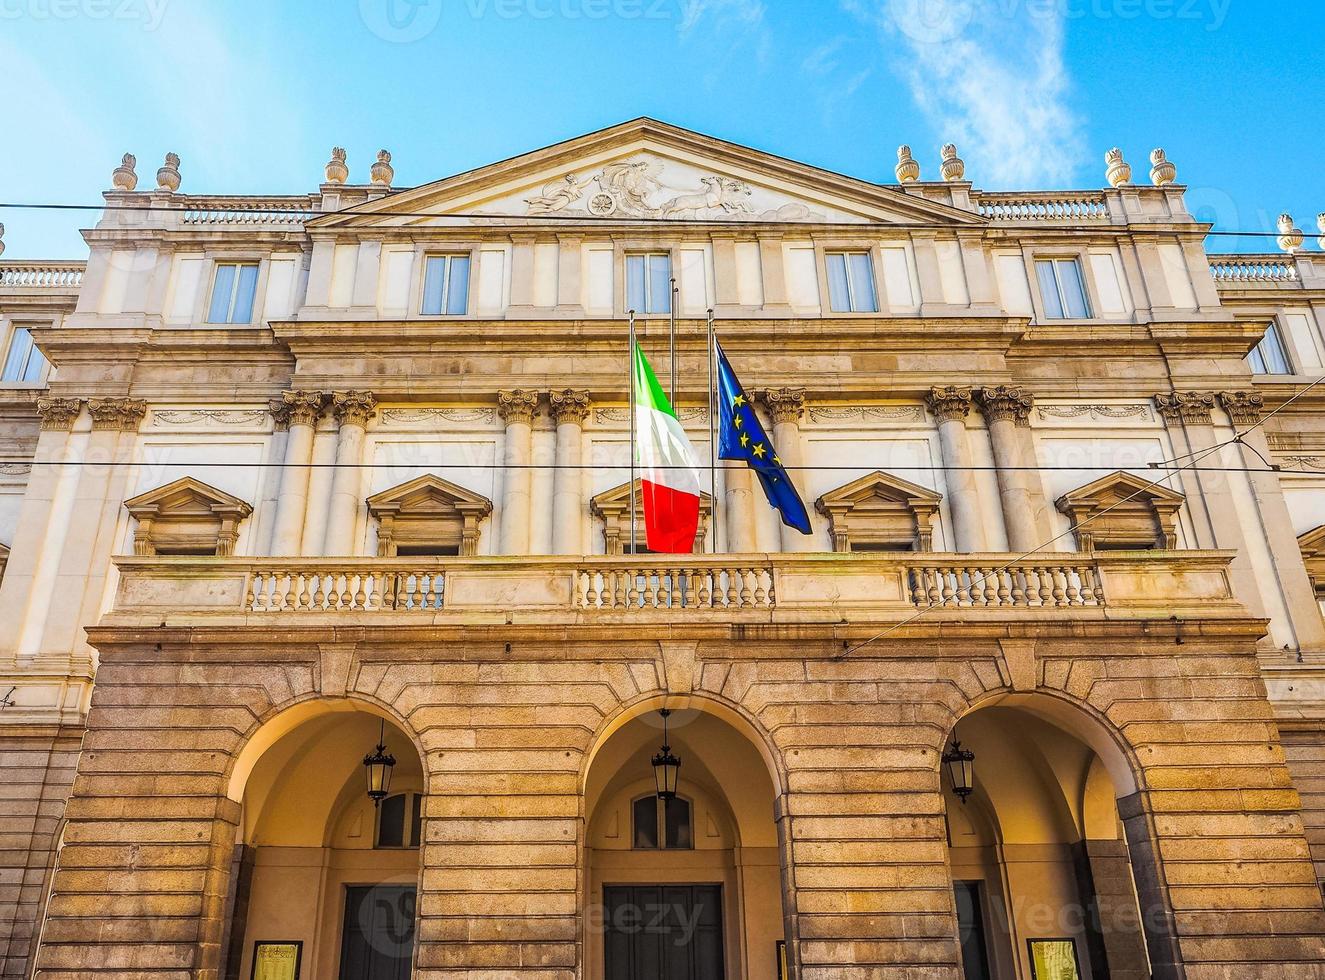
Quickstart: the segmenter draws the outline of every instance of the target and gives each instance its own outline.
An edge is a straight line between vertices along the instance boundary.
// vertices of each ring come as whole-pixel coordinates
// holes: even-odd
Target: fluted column
[[[582,427],[591,407],[588,391],[567,388],[550,394],[550,406],[556,428],[556,468],[553,478],[553,510],[552,549],[555,554],[567,555],[580,554],[583,550],[583,518],[585,511],[584,474],[581,468],[583,437]]]
[[[1245,433],[1237,448],[1251,486],[1271,553],[1276,559],[1273,564],[1285,602],[1298,650],[1314,660],[1325,654],[1325,622],[1322,618],[1312,583],[1301,560],[1298,542],[1277,473],[1267,469],[1264,461],[1271,459],[1271,450],[1263,427],[1259,427],[1264,401],[1263,396],[1253,391],[1222,391],[1217,398],[1237,431]]]
[[[295,390],[284,392],[279,400],[272,401],[271,410],[278,424],[288,428],[271,548],[273,556],[295,556],[300,554],[306,517],[315,428],[326,400],[325,394],[320,391]]]
[[[969,387],[949,385],[933,387],[926,399],[927,406],[938,422],[941,452],[944,466],[956,550],[962,552],[981,552],[987,548],[976,483],[966,422],[971,407],[972,393]]]
[[[20,507],[16,529],[4,575],[0,582],[0,662],[16,659],[24,630],[35,577],[46,550],[45,545],[57,488],[65,469],[57,464],[63,460],[68,449],[71,431],[82,409],[82,398],[44,397],[37,401],[40,430],[28,481]]]
[[[977,398],[990,435],[1002,510],[1009,548],[1013,551],[1024,552],[1037,548],[1042,543],[1036,527],[1033,501],[1027,478],[1032,472],[1022,468],[1032,463],[1023,458],[1018,427],[1028,425],[1033,400],[1031,395],[1019,386],[999,385],[980,389]]]
[[[353,553],[354,533],[361,498],[362,478],[361,464],[366,427],[376,412],[376,400],[373,392],[352,390],[332,394],[332,412],[338,426],[338,439],[322,554],[329,556],[343,556]]]
[[[805,407],[806,394],[804,388],[781,388],[762,392],[760,397],[768,409],[773,421],[773,439],[774,445],[791,481],[804,500],[804,475],[800,468],[803,463],[802,440],[800,426]],[[781,548],[782,552],[803,552],[824,550],[816,547],[815,535],[805,535],[781,522],[779,528]]]
[[[532,422],[538,399],[538,392],[524,389],[498,391],[498,411],[505,424],[505,433],[503,453],[504,473],[504,485],[500,535],[501,553],[509,555],[524,555],[528,553],[530,541],[531,482]]]

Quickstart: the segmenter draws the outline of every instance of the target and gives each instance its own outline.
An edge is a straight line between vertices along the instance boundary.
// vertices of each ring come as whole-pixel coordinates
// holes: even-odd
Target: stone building
[[[398,188],[385,150],[358,184],[338,149],[313,193],[263,197],[184,194],[174,154],[142,190],[132,156],[116,170],[84,262],[0,262],[0,760],[0,978],[164,980],[268,977],[337,978],[667,978],[1219,980],[1325,978],[1325,623],[1325,385],[1325,263],[1285,217],[1278,254],[1209,255],[1170,162],[1156,149],[1148,182],[1111,150],[1103,190],[993,193],[976,190],[951,146],[932,181],[903,147],[892,184],[845,177],[644,118],[415,188]],[[670,304],[677,321],[677,411],[708,466],[706,310],[813,514],[811,537],[782,528],[743,466],[714,466],[695,555],[654,555],[632,547],[625,314],[665,378]],[[665,740],[681,763],[676,798],[659,800],[651,761]],[[395,761],[380,803],[368,798],[364,759],[379,747]]]

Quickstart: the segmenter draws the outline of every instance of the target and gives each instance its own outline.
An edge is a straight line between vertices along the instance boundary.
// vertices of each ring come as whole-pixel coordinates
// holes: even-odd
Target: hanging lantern
[[[942,763],[948,772],[954,794],[959,798],[963,805],[973,791],[973,764],[976,756],[972,750],[961,748],[961,743],[954,737],[950,749],[942,754]]]
[[[671,753],[667,734],[667,719],[671,713],[669,709],[662,709],[660,713],[664,724],[664,737],[660,752],[652,757],[652,764],[654,771],[657,797],[665,802],[676,797],[681,760]]]
[[[391,775],[395,762],[395,757],[386,752],[383,719],[378,743],[373,752],[365,756],[363,761],[367,782],[367,793],[376,808],[389,793]]]

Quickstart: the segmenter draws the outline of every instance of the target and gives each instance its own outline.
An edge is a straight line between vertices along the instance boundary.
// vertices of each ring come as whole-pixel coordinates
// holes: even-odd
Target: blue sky
[[[135,152],[141,182],[150,187],[166,150],[181,154],[184,191],[297,193],[315,189],[332,145],[348,148],[352,180],[364,181],[377,148],[392,150],[398,186],[421,183],[644,114],[865,179],[891,182],[897,144],[909,143],[928,177],[937,177],[939,145],[955,140],[975,185],[992,189],[1102,187],[1105,150],[1118,144],[1144,181],[1151,147],[1165,146],[1199,216],[1227,229],[1268,229],[1283,210],[1310,234],[1325,206],[1325,86],[1322,82],[1325,4],[1212,0],[311,0],[0,0],[0,62],[8,89],[0,135],[0,200],[97,204],[122,153]],[[91,213],[2,210],[7,258],[81,257]],[[1273,240],[1211,240],[1211,249],[1274,248]]]

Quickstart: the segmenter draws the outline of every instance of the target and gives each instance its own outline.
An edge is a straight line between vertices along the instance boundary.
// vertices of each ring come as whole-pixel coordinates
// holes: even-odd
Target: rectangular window
[[[671,309],[672,286],[671,258],[669,253],[642,253],[627,255],[627,309],[640,313],[669,313]]]
[[[1275,323],[1271,322],[1267,326],[1263,337],[1248,355],[1247,360],[1253,374],[1293,374],[1292,369]]]
[[[861,312],[870,313],[879,312],[871,259],[868,252],[828,252],[826,257],[831,309],[835,312]]]
[[[215,267],[214,281],[207,323],[252,323],[258,268],[258,263],[218,263]]]
[[[1066,259],[1046,259],[1036,260],[1035,264],[1046,315],[1049,319],[1085,319],[1091,316],[1080,265],[1076,258]]]
[[[426,261],[426,266],[422,306],[421,313],[435,315],[464,315],[467,311],[470,268],[470,255],[430,255]]]
[[[16,326],[13,330],[0,379],[5,382],[41,382],[48,362],[34,343],[29,329]]]

